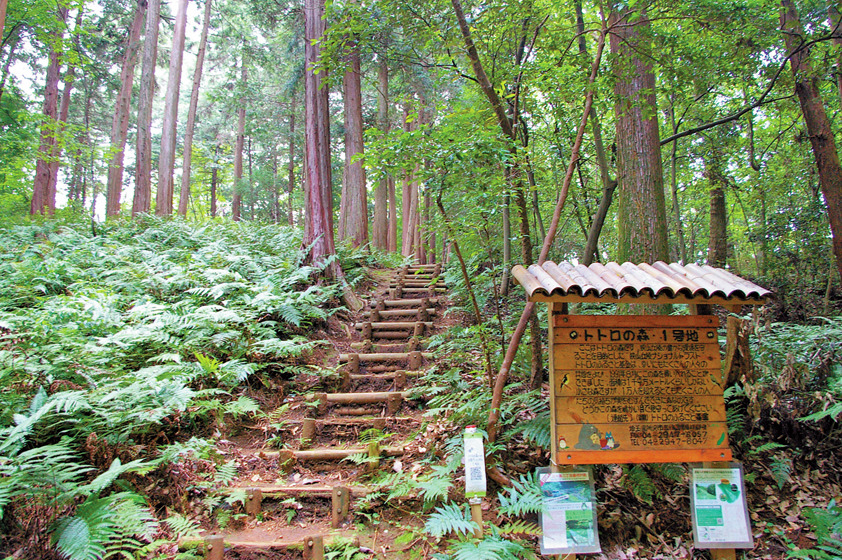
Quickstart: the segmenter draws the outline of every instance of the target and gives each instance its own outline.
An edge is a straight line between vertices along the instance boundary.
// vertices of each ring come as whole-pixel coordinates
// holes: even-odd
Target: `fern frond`
[[[518,480],[512,480],[512,487],[507,490],[508,495],[503,494],[499,494],[500,506],[500,513],[508,516],[519,517],[531,513],[539,513],[543,511],[544,502],[537,473],[530,473],[532,474],[521,475]]]
[[[237,478],[238,472],[236,461],[231,460],[222,465],[217,467],[216,474],[214,479],[216,483],[227,486],[234,480]]]
[[[628,489],[639,499],[647,503],[651,503],[656,494],[657,490],[651,478],[648,473],[642,465],[637,464],[626,470],[625,478]]]
[[[171,513],[164,522],[175,534],[175,539],[182,539],[186,540],[199,538],[202,530],[201,526],[188,518],[176,513]]]
[[[478,528],[477,524],[469,519],[469,507],[466,505],[464,510],[455,504],[446,504],[436,508],[434,512],[430,515],[425,524],[425,532],[435,537],[441,537],[450,533],[454,533],[462,535],[471,533]]]
[[[516,520],[504,524],[499,529],[500,533],[504,535],[521,535],[536,536],[544,534],[540,526],[534,523],[521,520]]]

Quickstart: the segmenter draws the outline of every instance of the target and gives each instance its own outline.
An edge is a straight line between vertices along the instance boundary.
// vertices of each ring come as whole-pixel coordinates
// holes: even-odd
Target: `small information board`
[[[552,389],[551,391],[556,464],[578,464],[719,461],[731,459],[727,430],[717,329],[719,320],[713,316],[582,316],[555,313],[552,317]]]
[[[753,543],[746,501],[742,469],[740,463],[732,463],[725,468],[712,468],[694,464],[691,468],[691,510],[695,548],[753,548]]]
[[[478,499],[486,496],[487,490],[485,455],[483,441],[483,434],[477,431],[476,426],[469,426],[465,428],[464,437],[465,488],[466,497],[470,499]]]
[[[597,553],[601,551],[598,534],[597,516],[593,477],[590,468],[580,468],[553,472],[549,467],[537,468],[538,477],[543,499],[543,511],[541,515],[542,538],[540,544],[542,555],[589,553]]]

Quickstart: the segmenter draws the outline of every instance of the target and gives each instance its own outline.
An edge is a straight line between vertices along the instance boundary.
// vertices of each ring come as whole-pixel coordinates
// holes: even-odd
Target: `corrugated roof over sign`
[[[755,303],[770,296],[771,292],[724,269],[703,265],[656,262],[652,264],[642,263],[638,265],[628,262],[621,264],[610,262],[605,264],[594,263],[589,266],[577,265],[567,262],[547,261],[541,266],[534,264],[526,268],[518,264],[512,269],[513,276],[525,289],[530,299],[539,296],[546,298],[571,296],[605,298],[609,300],[642,297],[697,300],[701,303],[708,299],[749,300]]]

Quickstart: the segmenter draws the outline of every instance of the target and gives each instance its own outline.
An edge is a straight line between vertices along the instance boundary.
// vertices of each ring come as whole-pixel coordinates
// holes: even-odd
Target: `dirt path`
[[[424,452],[425,439],[417,436],[423,419],[411,389],[429,365],[432,355],[424,351],[426,338],[436,330],[443,312],[445,286],[439,277],[440,265],[424,265],[402,268],[386,275],[371,295],[367,309],[351,324],[348,320],[343,330],[352,336],[333,343],[341,350],[334,375],[324,378],[315,392],[284,398],[266,422],[229,441],[220,441],[219,450],[228,460],[235,459],[239,472],[229,491],[245,498],[245,513],[219,533],[224,540],[224,555],[218,543],[206,553],[207,559],[320,558],[320,546],[342,541],[377,558],[401,558],[400,547],[395,544],[399,524],[408,523],[405,515],[397,524],[390,524],[390,512],[365,499],[373,492],[367,484],[376,472],[400,472],[413,456]]]

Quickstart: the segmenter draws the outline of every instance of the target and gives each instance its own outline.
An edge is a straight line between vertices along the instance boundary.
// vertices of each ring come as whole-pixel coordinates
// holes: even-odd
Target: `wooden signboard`
[[[553,439],[557,464],[641,463],[725,461],[732,459],[728,441],[717,330],[718,320],[715,316],[581,316],[552,313],[551,318],[552,333],[551,386]]]

